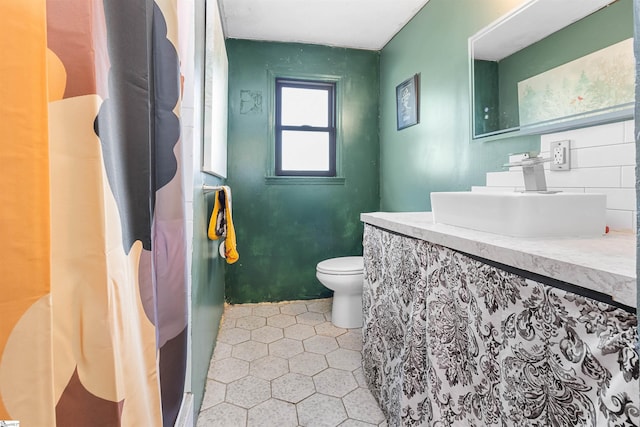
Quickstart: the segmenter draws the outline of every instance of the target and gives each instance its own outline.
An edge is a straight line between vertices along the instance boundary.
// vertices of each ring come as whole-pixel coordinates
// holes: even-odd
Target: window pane
[[[282,169],[292,171],[325,171],[329,170],[329,132],[286,131],[282,131]]]
[[[304,126],[327,127],[329,123],[328,110],[328,90],[287,87],[282,87],[282,93],[281,106],[282,110],[281,115],[282,120],[281,124],[289,126]]]

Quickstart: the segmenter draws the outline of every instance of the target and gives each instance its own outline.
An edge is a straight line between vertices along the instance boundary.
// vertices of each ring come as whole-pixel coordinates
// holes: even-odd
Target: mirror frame
[[[634,115],[634,101],[627,103],[556,118],[534,123],[506,128],[484,133],[476,134],[476,117],[475,110],[476,98],[475,83],[474,44],[483,37],[499,28],[514,17],[520,15],[532,5],[544,2],[549,3],[549,0],[529,0],[503,15],[468,38],[469,82],[470,98],[470,132],[472,141],[501,139],[523,135],[532,135],[550,133],[632,119]],[[523,49],[574,23],[587,16],[571,17],[569,23],[546,34],[519,48]],[[618,0],[606,0],[606,4],[589,13],[593,13]]]

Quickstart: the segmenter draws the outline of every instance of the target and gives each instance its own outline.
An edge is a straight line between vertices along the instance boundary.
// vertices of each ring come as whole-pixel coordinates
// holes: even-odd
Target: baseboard
[[[194,410],[193,393],[184,393],[184,395],[180,409],[175,425],[175,427],[195,427],[194,416]]]

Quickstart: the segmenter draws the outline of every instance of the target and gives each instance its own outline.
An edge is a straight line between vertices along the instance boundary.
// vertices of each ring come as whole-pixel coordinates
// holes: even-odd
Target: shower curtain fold
[[[173,425],[179,411],[185,380],[187,323],[186,318],[186,245],[180,151],[180,81],[175,1],[125,0],[41,0],[30,2],[5,2],[0,6],[1,42],[9,60],[2,63],[3,75],[11,74],[10,87],[0,91],[1,130],[6,140],[0,147],[2,179],[12,187],[0,195],[2,235],[8,237],[0,250],[0,276],[9,280],[0,303],[0,419],[17,419],[25,426],[76,426],[80,425],[143,426]]]

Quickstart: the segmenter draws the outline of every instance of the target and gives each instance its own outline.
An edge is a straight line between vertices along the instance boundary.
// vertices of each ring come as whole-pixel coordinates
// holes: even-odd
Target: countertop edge
[[[411,212],[399,213],[373,212],[361,214],[360,218],[362,222],[408,236],[426,241],[496,262],[610,295],[616,301],[623,304],[635,306],[636,296],[636,277],[631,275],[615,271],[615,267],[611,268],[594,267],[584,262],[573,262],[569,252],[563,256],[563,248],[556,248],[554,257],[542,254],[540,250],[527,249],[527,243],[534,245],[547,244],[544,240],[531,241],[486,233],[433,223],[430,212]],[[487,241],[495,239],[498,243]]]

